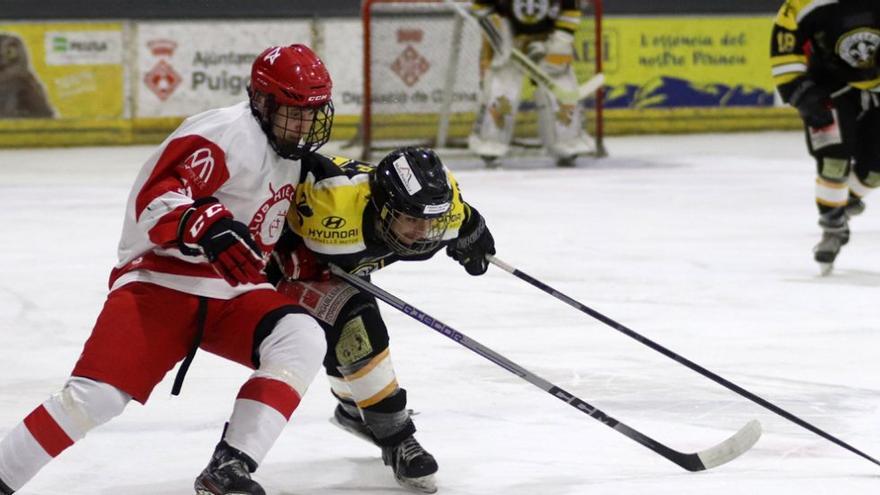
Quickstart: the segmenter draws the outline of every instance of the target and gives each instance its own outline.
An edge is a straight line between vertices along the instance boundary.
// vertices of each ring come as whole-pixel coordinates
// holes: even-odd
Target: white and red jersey
[[[272,288],[269,284],[231,286],[213,270],[204,256],[184,256],[177,247],[177,231],[180,218],[195,199],[213,196],[233,214],[234,219],[247,225],[256,243],[267,258],[280,235],[301,169],[301,162],[282,158],[273,149],[252,113],[248,101],[230,107],[212,110],[191,117],[169,136],[143,166],[130,193],[118,253],[118,263],[109,277],[111,290],[133,281],[147,282],[191,294],[226,300],[256,288]]]

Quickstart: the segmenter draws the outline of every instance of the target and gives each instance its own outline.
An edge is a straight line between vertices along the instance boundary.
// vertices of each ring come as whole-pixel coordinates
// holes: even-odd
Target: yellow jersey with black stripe
[[[431,252],[415,256],[400,257],[381,242],[376,234],[376,211],[370,202],[370,177],[377,167],[368,163],[341,157],[331,157],[315,154],[304,158],[302,172],[287,218],[288,237],[283,243],[288,246],[302,243],[324,263],[331,262],[352,273],[364,275],[399,260],[423,260],[431,257],[451,240],[457,238],[460,227],[469,214],[470,208],[461,198],[457,182],[448,169],[447,173],[453,193],[453,197],[449,223],[441,244]]]
[[[880,66],[877,59],[880,53],[880,2],[873,0],[787,0],[779,10],[774,23],[771,42],[771,57],[772,75],[783,100],[788,101],[793,91],[805,78],[809,78],[830,92],[849,86],[870,91],[880,91]]]
[[[525,34],[546,34],[551,32],[555,29],[561,29],[573,33],[578,29],[581,18],[581,12],[578,5],[578,0],[475,0],[471,6],[471,11],[480,16],[494,12],[510,20],[513,28],[514,35]]]

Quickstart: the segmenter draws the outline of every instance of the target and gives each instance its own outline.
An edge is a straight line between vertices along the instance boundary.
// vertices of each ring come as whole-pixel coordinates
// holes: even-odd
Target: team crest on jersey
[[[272,197],[262,204],[250,222],[249,229],[258,245],[265,252],[269,252],[281,236],[283,227],[295,190],[294,186],[288,184],[275,191],[270,190]]]
[[[860,69],[868,69],[876,66],[875,56],[877,55],[877,50],[880,45],[880,31],[875,29],[859,28],[843,35],[838,42],[836,49],[839,57],[848,63],[852,67]]]
[[[368,276],[374,271],[378,270],[384,267],[386,264],[385,258],[391,256],[391,253],[377,258],[370,257],[361,259],[358,265],[353,269],[348,272],[357,276]]]
[[[511,8],[514,15],[519,21],[525,24],[535,24],[547,18],[553,18],[558,17],[560,6],[556,3],[550,1],[552,0],[513,0]]]
[[[295,211],[299,226],[303,226],[305,218],[314,216],[314,212],[308,203],[308,199],[305,194],[305,188],[300,188],[296,198],[296,206]]]

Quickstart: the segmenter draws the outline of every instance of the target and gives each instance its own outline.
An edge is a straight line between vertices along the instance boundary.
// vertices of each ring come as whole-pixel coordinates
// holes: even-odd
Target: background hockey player
[[[502,35],[502,46],[515,47],[537,62],[544,71],[561,85],[576,90],[577,82],[572,63],[574,59],[574,33],[578,28],[581,16],[577,0],[475,0],[471,8],[473,14],[479,17],[492,16],[492,20]],[[468,140],[470,150],[483,158],[489,166],[497,165],[497,160],[507,154],[513,137],[515,120],[520,101],[523,73],[511,59],[509,49],[493,53],[488,43],[484,42],[481,66],[481,102],[478,116]],[[573,166],[577,156],[593,152],[596,146],[584,128],[584,113],[581,104],[561,104],[547,88],[537,85],[535,92],[540,134],[544,147],[560,166]]]
[[[841,247],[848,242],[850,234],[848,218],[862,212],[864,205],[861,199],[880,184],[880,92],[880,68],[878,62],[880,39],[880,3],[868,0],[788,0],[779,11],[773,28],[771,55],[773,76],[783,100],[796,107],[805,124],[808,150],[817,161],[816,200],[820,216],[819,223],[823,231],[822,240],[814,247],[814,258],[822,267],[824,273],[828,273]]]
[[[339,402],[333,421],[381,446],[384,463],[391,466],[400,485],[430,493],[436,491],[434,475],[438,468],[434,458],[414,439],[415,427],[406,407],[406,390],[399,387],[389,352],[389,336],[375,299],[326,272],[328,262],[362,277],[399,260],[410,261],[426,260],[443,248],[472,275],[481,275],[487,270],[486,254],[494,254],[494,241],[480,213],[462,200],[455,180],[433,151],[419,148],[402,148],[386,156],[377,166],[338,158],[314,164],[297,188],[296,197],[288,218],[289,231],[280,241],[274,257],[281,278],[279,291],[293,296],[319,319],[327,335],[328,351],[323,363],[329,376],[332,392]]]
[[[62,389],[34,410],[0,442],[0,493],[7,495],[21,488],[48,462],[91,430],[121,413],[131,399],[145,404],[157,382],[178,362],[199,347],[255,370],[238,392],[232,415],[207,467],[194,482],[197,494],[264,494],[263,489],[250,477],[282,430],[319,368],[327,346],[319,324],[290,298],[278,293],[266,280],[263,264],[279,238],[302,159],[327,142],[332,124],[331,81],[324,64],[304,45],[268,48],[254,61],[248,102],[199,114],[185,121],[148,160],[137,177],[128,202],[119,249],[119,262],[111,273],[109,295],[70,378]]]

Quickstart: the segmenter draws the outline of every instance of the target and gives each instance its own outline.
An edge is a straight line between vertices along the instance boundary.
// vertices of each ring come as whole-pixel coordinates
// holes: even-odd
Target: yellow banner
[[[63,23],[18,23],[0,24],[0,57],[3,63],[4,86],[0,96],[0,120],[37,119],[125,119],[124,36],[123,23]]]
[[[657,17],[645,18],[615,17],[605,18],[603,26],[603,71],[606,76],[606,108],[665,108],[688,107],[772,106],[774,86],[770,75],[769,48],[772,16],[716,16],[712,17]],[[583,65],[579,73],[585,73],[594,62],[593,45],[595,38],[591,26],[584,25],[578,36],[579,54]]]

